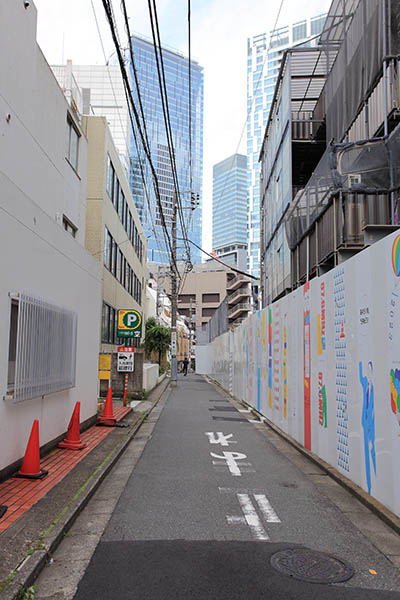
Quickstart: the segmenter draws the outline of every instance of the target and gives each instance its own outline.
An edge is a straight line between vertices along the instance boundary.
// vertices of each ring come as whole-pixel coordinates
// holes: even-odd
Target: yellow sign
[[[98,375],[98,379],[101,380],[110,380],[110,371],[100,370],[99,369]]]
[[[111,355],[109,354],[100,354],[99,357],[99,371],[110,371],[111,369]]]

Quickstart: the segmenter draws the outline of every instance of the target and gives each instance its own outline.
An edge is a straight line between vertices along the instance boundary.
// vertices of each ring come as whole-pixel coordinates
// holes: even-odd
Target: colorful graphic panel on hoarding
[[[303,287],[303,343],[304,387],[304,445],[306,449],[311,450],[311,342],[311,325],[310,302],[310,283],[308,282]]]

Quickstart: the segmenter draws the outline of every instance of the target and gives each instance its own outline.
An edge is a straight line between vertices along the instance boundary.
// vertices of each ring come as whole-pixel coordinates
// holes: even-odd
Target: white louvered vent
[[[14,322],[15,331],[10,333],[9,379],[7,393],[7,397],[15,403],[71,388],[75,386],[76,372],[77,313],[22,293],[11,294],[13,305],[17,307],[18,315]],[[12,351],[13,338],[15,346]]]

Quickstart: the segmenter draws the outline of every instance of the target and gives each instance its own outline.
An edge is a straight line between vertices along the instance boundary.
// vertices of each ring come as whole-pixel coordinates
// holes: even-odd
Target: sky
[[[247,39],[253,36],[283,25],[301,20],[306,16],[316,16],[327,11],[331,0],[239,0],[191,0],[191,55],[204,69],[203,237],[203,248],[211,251],[212,191],[212,166],[237,152],[246,154],[246,91]],[[63,64],[68,58],[77,64],[104,64],[104,56],[94,16],[96,14],[107,59],[113,52],[114,48],[101,0],[34,0],[38,13],[37,40],[49,64]],[[162,43],[188,54],[187,33],[187,0],[157,0],[158,19]],[[147,0],[126,0],[131,31],[151,37]],[[119,29],[121,44],[125,44],[126,37],[120,16],[120,1],[115,0],[113,6]]]

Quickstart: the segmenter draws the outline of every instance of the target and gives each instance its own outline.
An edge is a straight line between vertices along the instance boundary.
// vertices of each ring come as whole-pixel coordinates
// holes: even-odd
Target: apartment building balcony
[[[240,274],[238,275],[232,279],[227,281],[227,285],[226,287],[227,291],[233,291],[237,289],[245,283],[248,283],[249,279],[244,275]]]
[[[248,285],[247,285],[238,289],[231,294],[228,295],[227,298],[228,305],[232,305],[237,303],[245,298],[249,298],[250,296],[250,291]]]
[[[249,301],[244,303],[240,303],[235,305],[229,310],[228,311],[228,318],[229,320],[233,320],[240,316],[243,316],[244,313],[248,313],[250,310],[250,305]]]

